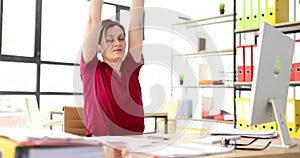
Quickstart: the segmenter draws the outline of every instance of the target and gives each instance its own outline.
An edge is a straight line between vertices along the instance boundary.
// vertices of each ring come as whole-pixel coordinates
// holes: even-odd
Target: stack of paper
[[[98,158],[103,156],[103,146],[101,142],[95,138],[82,137],[62,132],[57,131],[43,130],[19,129],[13,128],[7,128],[3,129],[0,129],[0,152],[1,158],[50,158],[70,158],[81,157]]]
[[[241,137],[237,135],[230,136],[228,135],[219,135],[217,136],[208,136],[201,138],[191,139],[190,142],[197,143],[203,143],[212,144],[221,143],[221,141],[223,138],[230,139],[240,139]]]
[[[142,138],[118,136],[106,136],[98,137],[102,142],[106,144],[111,145],[115,148],[122,147],[120,148],[125,148],[132,153],[138,153],[160,157],[188,157],[205,155],[222,153],[229,152],[233,151],[233,148],[229,148],[218,146],[209,145],[205,145],[194,143],[189,143],[185,144],[177,145],[172,144],[172,140],[161,139],[157,139],[157,137],[150,137],[153,136],[157,136],[155,135],[147,135],[146,138]]]
[[[135,152],[136,151],[148,150],[148,148],[151,148],[159,144],[160,143],[162,143],[162,141],[157,139],[148,139],[140,137],[121,136],[100,136],[98,137],[97,137],[99,141],[103,142],[105,144],[114,148],[125,148],[129,151]]]
[[[237,135],[242,137],[259,138],[274,138],[278,137],[279,134],[278,131],[270,130],[254,130],[236,129],[218,129],[214,129],[211,133],[211,135]]]

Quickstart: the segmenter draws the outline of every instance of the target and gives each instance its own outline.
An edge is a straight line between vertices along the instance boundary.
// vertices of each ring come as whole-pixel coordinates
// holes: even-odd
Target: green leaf
[[[179,74],[179,80],[183,80],[184,78],[184,74]]]
[[[224,9],[225,7],[225,3],[223,2],[222,1],[219,5],[219,9]],[[299,0],[299,1],[300,1],[300,0]]]

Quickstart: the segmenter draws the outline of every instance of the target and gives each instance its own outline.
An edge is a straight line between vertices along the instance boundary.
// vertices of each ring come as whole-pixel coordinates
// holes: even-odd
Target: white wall
[[[227,104],[225,100],[232,102],[232,96],[233,92],[226,93],[226,90],[216,91],[205,89],[180,89],[176,88],[171,92],[171,71],[174,71],[172,78],[173,85],[178,85],[178,81],[177,77],[179,73],[185,73],[185,85],[198,85],[198,81],[199,63],[206,62],[202,58],[192,59],[188,59],[184,57],[176,57],[173,61],[173,67],[171,64],[171,54],[179,54],[192,53],[196,52],[197,34],[199,32],[205,32],[206,36],[210,38],[208,49],[214,50],[228,48],[232,48],[233,38],[232,32],[234,24],[230,23],[213,25],[201,27],[187,28],[184,26],[174,26],[174,24],[186,21],[178,18],[178,16],[190,18],[193,20],[211,17],[219,15],[218,5],[220,1],[218,0],[211,1],[205,0],[196,0],[178,1],[166,0],[162,1],[156,0],[152,0],[145,3],[146,13],[146,29],[144,45],[144,51],[146,63],[141,72],[140,78],[143,94],[143,99],[145,107],[145,111],[156,111],[155,106],[152,102],[157,102],[164,97],[171,97],[172,92],[174,98],[187,99],[185,98],[192,99],[195,113],[194,117],[199,118],[200,116],[199,111],[201,108],[201,101],[202,95],[209,95],[208,93],[215,95],[223,94],[214,102],[219,102],[220,105]],[[226,1],[226,14],[232,13],[232,1]],[[233,66],[228,66],[228,64],[232,65],[232,57],[230,57],[230,61],[219,66],[227,65],[226,70],[232,72]],[[157,60],[158,57],[159,59],[158,63],[152,62],[147,65],[147,61]]]

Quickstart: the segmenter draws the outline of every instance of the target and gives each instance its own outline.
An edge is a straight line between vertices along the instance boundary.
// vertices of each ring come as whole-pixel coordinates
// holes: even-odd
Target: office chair
[[[64,113],[64,132],[65,132],[81,136],[85,136],[86,132],[86,127],[83,120],[83,107],[69,106],[65,106],[63,107]]]
[[[27,123],[27,127],[30,128],[36,129],[37,128],[51,127],[57,125],[58,125],[62,126],[63,124],[62,120],[51,120],[40,113],[38,106],[37,101],[38,100],[34,99],[25,98],[26,105],[28,117],[29,117],[29,122]]]

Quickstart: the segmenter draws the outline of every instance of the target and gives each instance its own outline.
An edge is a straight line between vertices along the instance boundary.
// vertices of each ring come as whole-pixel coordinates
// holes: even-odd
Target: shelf
[[[188,28],[193,27],[203,26],[208,25],[217,24],[229,22],[233,22],[233,20],[231,19],[227,20],[213,22],[201,24],[191,25],[187,26]]]
[[[252,84],[252,82],[235,82],[235,83],[236,88],[238,86],[251,86]],[[300,81],[290,81],[290,86],[300,86]]]
[[[300,21],[295,21],[293,22],[280,23],[273,25],[273,26],[284,33],[292,33],[299,32],[300,28]],[[259,29],[258,27],[256,28],[252,28],[239,30],[235,30],[235,33],[240,33],[255,32],[255,34],[258,34]]]
[[[232,22],[233,20],[233,14],[224,14],[222,15],[206,18],[195,20],[190,20],[185,22],[174,24],[172,25],[187,25],[195,23],[197,23],[201,22],[201,24],[197,24],[193,26],[188,26],[191,27],[207,25],[222,23],[228,22]],[[220,20],[218,21],[212,21],[214,20]],[[226,19],[229,18],[231,19]]]
[[[215,50],[209,51],[207,50],[201,51],[194,53],[188,53],[184,54],[174,55],[172,56],[200,56],[215,55],[233,55],[233,49],[231,48],[227,48],[229,49]]]
[[[235,82],[235,86],[248,86],[252,84],[252,82]]]
[[[232,120],[226,121],[228,120],[222,120],[208,119],[203,118],[203,119],[190,118],[184,117],[177,117],[177,120],[187,120],[196,121],[211,122],[222,123],[233,124],[233,121]]]
[[[192,86],[184,86],[186,85],[180,86],[181,85],[175,86],[171,86],[174,88],[233,88],[233,86],[231,85],[216,85],[206,84],[208,85],[204,85]]]

